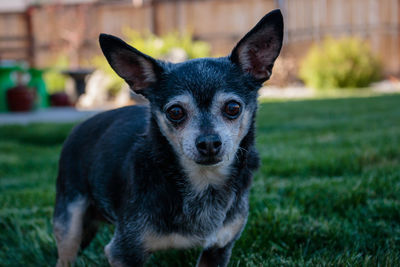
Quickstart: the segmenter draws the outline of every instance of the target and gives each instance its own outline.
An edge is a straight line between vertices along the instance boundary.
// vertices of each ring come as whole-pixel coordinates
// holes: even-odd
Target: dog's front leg
[[[197,265],[199,267],[224,267],[228,265],[230,257],[231,257],[231,252],[235,241],[231,241],[223,247],[219,247],[215,246],[203,250],[198,260]]]
[[[109,244],[105,248],[105,253],[110,265],[113,267],[120,267],[143,266],[149,254],[142,248],[140,240],[134,235],[130,234],[126,234],[122,235],[116,231],[113,238]]]

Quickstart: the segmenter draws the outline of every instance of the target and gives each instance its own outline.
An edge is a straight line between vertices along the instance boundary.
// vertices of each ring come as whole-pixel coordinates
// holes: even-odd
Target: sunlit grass
[[[396,89],[391,88],[392,92],[387,92],[381,91],[373,87],[359,88],[349,88],[335,89],[319,90],[305,87],[305,88],[292,89],[294,93],[285,95],[285,90],[288,90],[283,88],[281,93],[276,93],[275,96],[270,96],[261,94],[259,100],[261,103],[276,102],[298,101],[311,100],[324,100],[331,99],[354,98],[376,97],[380,96],[400,93],[400,86]],[[269,87],[267,86],[261,90],[269,91]],[[276,88],[270,89],[275,91],[278,89]]]
[[[234,249],[230,266],[330,266],[400,266],[400,94],[378,97],[294,101],[288,102],[268,102],[261,104],[257,124],[257,146],[261,156],[262,165],[255,177],[250,199],[251,211],[246,229]],[[54,200],[54,186],[57,168],[57,162],[62,143],[73,125],[43,125],[7,126],[0,127],[0,266],[50,266],[56,263],[56,249],[51,227],[51,218]],[[107,226],[102,229],[92,244],[78,259],[77,266],[108,266],[102,248],[111,238],[112,228]],[[150,259],[149,266],[193,266],[199,250],[158,252]]]

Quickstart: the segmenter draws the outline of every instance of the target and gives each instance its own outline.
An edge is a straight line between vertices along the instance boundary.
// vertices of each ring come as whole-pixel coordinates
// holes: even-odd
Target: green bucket
[[[6,94],[8,90],[16,85],[15,81],[12,78],[12,73],[18,69],[17,67],[13,66],[0,66],[0,112],[5,112],[8,110],[7,105],[7,94]]]
[[[44,108],[49,106],[49,102],[47,90],[45,82],[43,78],[43,73],[47,70],[41,69],[31,68],[30,67],[29,72],[31,78],[27,86],[35,88],[37,93],[37,101],[35,107],[38,108]]]

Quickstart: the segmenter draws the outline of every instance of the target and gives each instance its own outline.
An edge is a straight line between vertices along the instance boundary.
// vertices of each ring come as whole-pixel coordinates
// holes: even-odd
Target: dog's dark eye
[[[185,113],[183,108],[179,106],[176,105],[169,108],[168,108],[166,113],[169,120],[173,122],[177,122],[181,121],[185,116]]]
[[[235,101],[231,101],[227,103],[226,103],[224,107],[223,111],[226,117],[227,117],[230,119],[234,119],[238,117],[241,111],[241,107],[239,103]]]

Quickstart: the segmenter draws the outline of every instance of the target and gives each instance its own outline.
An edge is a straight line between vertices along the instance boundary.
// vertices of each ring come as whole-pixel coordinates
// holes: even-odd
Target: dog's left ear
[[[284,27],[282,14],[280,10],[274,10],[266,15],[257,23],[255,27],[242,38],[235,47],[229,57],[231,61],[239,66],[243,72],[248,73],[254,77],[258,82],[263,82],[269,79],[272,73],[272,69],[275,61],[279,54],[282,46],[283,38],[283,27]]]

